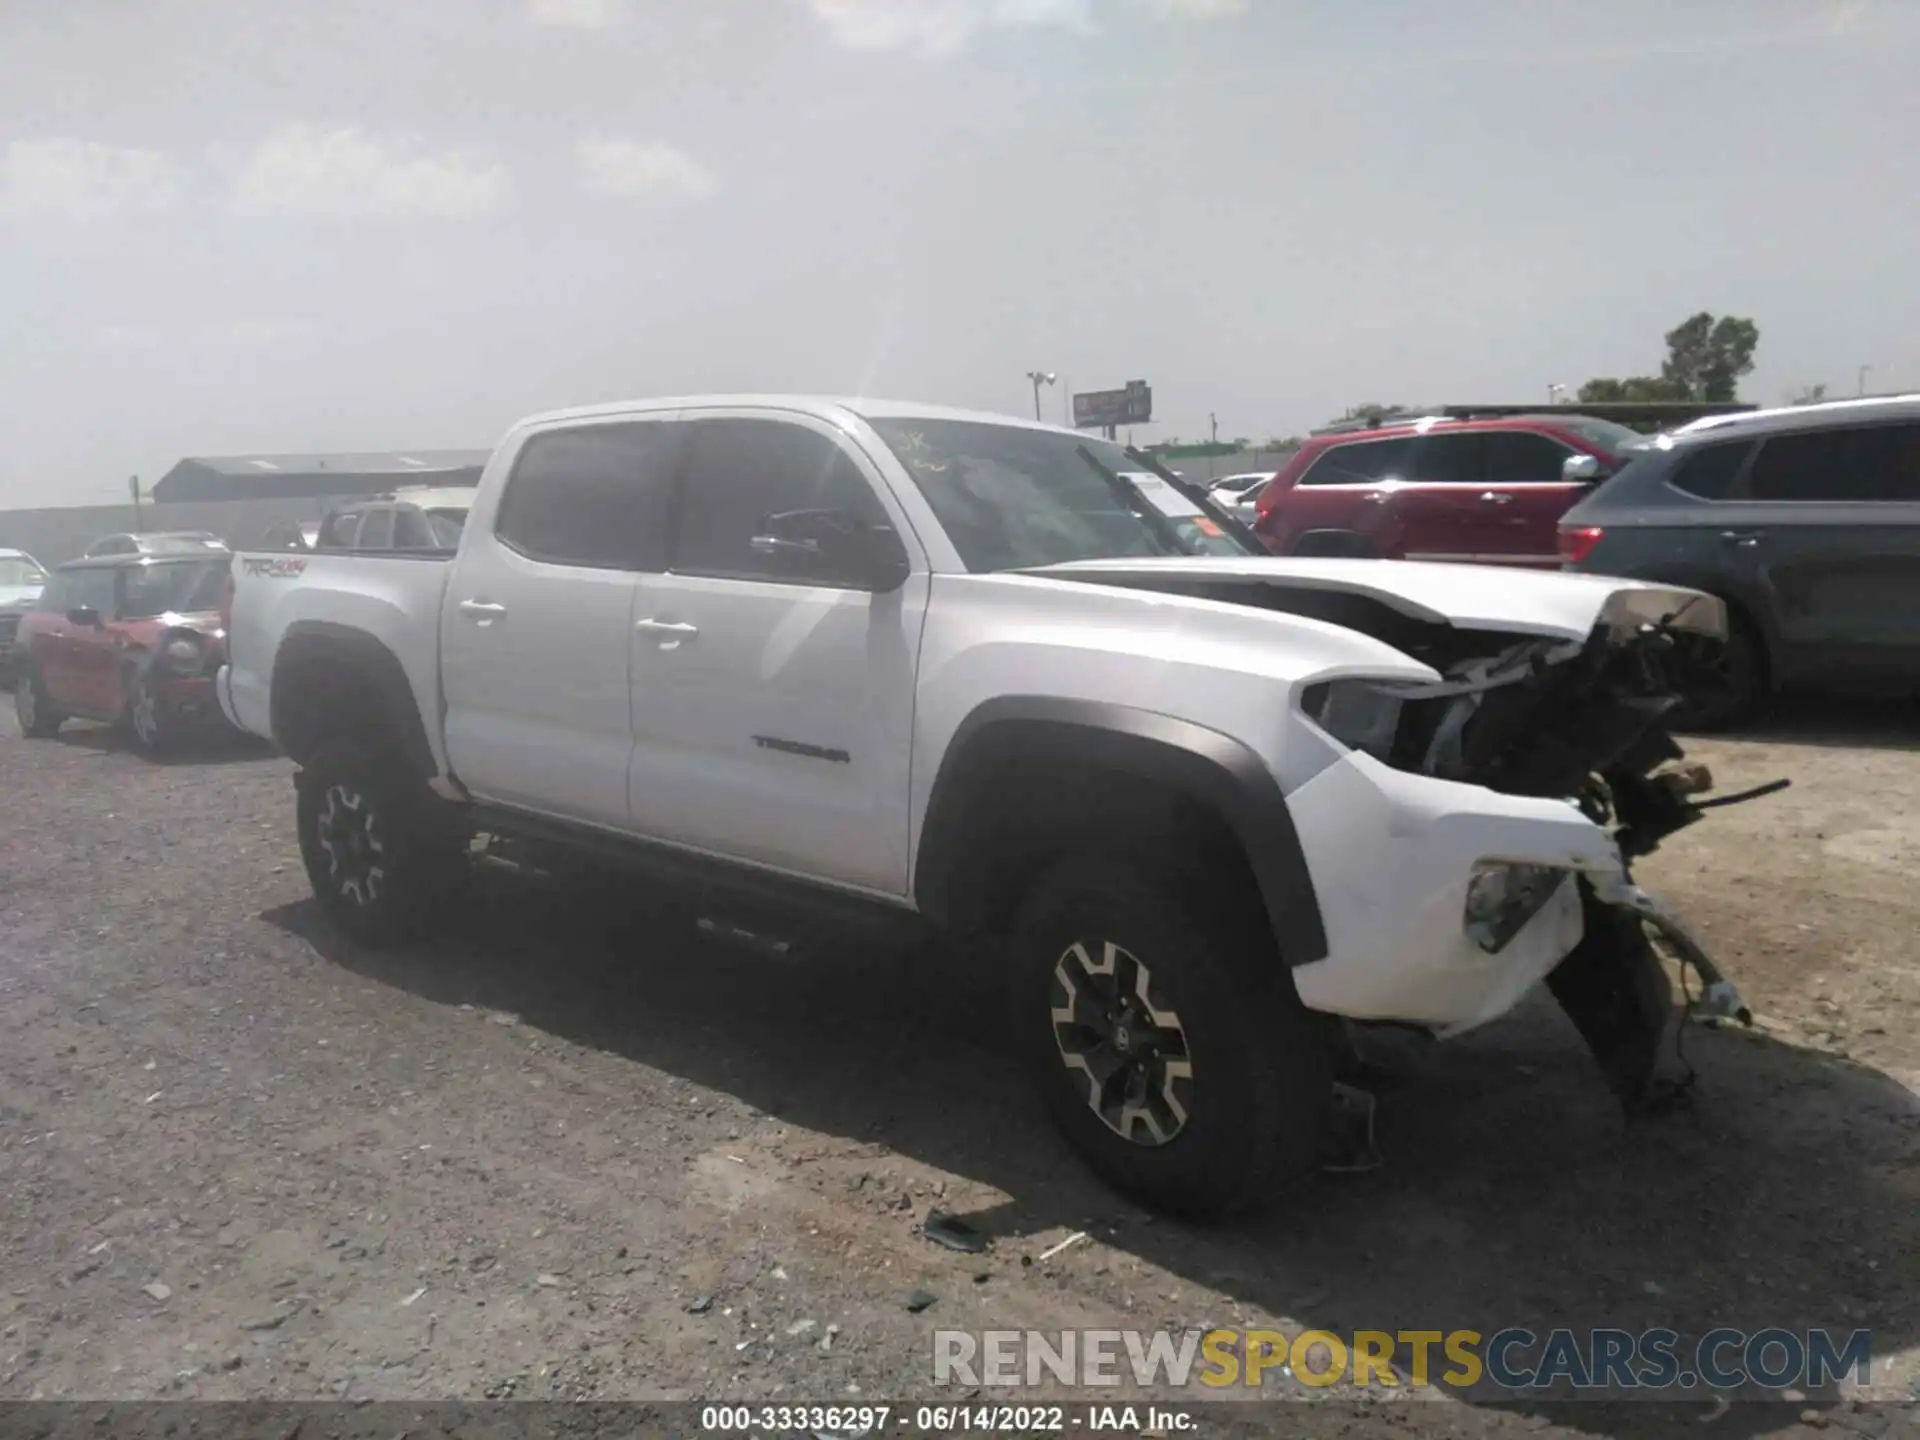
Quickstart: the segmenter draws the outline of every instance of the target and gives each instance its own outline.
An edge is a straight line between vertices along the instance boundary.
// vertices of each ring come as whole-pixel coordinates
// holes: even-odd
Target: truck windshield
[[[890,417],[869,422],[913,478],[970,571],[986,572],[1084,560],[1179,555],[1244,555],[1264,552],[1183,490],[1151,473],[1122,447],[1109,441],[986,422]]]
[[[168,562],[129,567],[124,577],[121,616],[127,619],[151,618],[170,613],[210,612],[218,608],[222,582],[229,569],[227,561],[202,561]]]
[[[0,559],[0,587],[23,587],[44,583],[46,577],[43,571],[33,562],[22,558],[6,557]]]

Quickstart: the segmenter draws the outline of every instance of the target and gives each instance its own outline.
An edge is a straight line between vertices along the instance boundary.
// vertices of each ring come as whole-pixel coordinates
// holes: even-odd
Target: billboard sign
[[[1077,394],[1072,398],[1075,428],[1107,427],[1148,423],[1151,419],[1151,390],[1146,381],[1129,381],[1123,389]]]

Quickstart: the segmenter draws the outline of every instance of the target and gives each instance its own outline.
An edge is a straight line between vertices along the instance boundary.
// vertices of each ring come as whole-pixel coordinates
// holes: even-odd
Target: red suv
[[[1362,556],[1558,568],[1557,523],[1562,514],[1623,463],[1647,437],[1620,424],[1585,416],[1544,414],[1479,420],[1392,420],[1376,428],[1314,436],[1291,457],[1255,503],[1255,529],[1269,549],[1280,555]]]
[[[218,612],[231,560],[223,546],[218,552],[187,555],[119,555],[74,561],[54,569],[33,609],[22,618],[16,642],[15,708],[22,734],[34,738],[51,737],[70,716],[119,723],[136,749],[151,756],[188,728],[224,725],[211,687],[224,649],[225,630]]]

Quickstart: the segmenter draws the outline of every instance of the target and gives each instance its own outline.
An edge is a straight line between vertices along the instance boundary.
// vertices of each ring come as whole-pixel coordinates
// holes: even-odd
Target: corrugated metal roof
[[[491,452],[487,450],[422,450],[328,454],[273,454],[184,458],[152,487],[151,496],[157,502],[367,494],[409,484],[458,484],[475,482]]]

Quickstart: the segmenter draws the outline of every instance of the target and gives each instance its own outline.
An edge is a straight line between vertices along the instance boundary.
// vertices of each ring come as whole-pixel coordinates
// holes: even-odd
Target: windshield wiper
[[[1264,555],[1269,552],[1253,530],[1232,511],[1220,505],[1206,488],[1186,481],[1158,462],[1150,453],[1128,446],[1124,452],[1128,458],[1152,473],[1194,503],[1218,523],[1224,523],[1233,535],[1254,554]]]
[[[1081,444],[1076,451],[1107,485],[1117,501],[1132,514],[1144,521],[1170,555],[1190,555],[1194,552],[1183,543],[1176,528],[1138,488],[1102,462],[1088,446]]]

